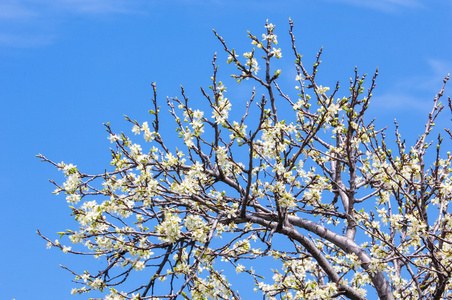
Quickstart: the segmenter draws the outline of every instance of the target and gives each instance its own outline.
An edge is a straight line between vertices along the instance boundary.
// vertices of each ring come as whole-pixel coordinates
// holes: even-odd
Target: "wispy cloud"
[[[324,0],[329,2],[340,3],[348,4],[356,6],[364,7],[377,10],[384,12],[396,12],[407,8],[416,9],[423,8],[424,6],[420,0]]]
[[[400,80],[396,80],[393,85],[386,89],[385,94],[374,96],[373,107],[380,109],[400,109],[407,110],[428,111],[432,106],[432,101],[434,97],[440,90],[442,86],[444,78],[450,73],[452,73],[452,62],[450,61],[435,59],[428,59],[427,62],[429,69],[421,75],[410,76]],[[446,86],[446,94],[450,93],[452,90],[449,86]]]
[[[17,1],[11,1],[5,0],[4,2],[0,3],[0,20],[8,20],[21,19],[28,18],[36,16],[36,12],[27,8],[22,5]]]
[[[119,0],[12,0],[2,0],[0,4],[0,47],[33,47],[46,45],[52,43],[55,37],[55,31],[59,24],[71,16],[93,17],[106,15],[135,13],[139,12],[139,8],[147,2],[140,0],[135,1]]]
[[[58,13],[87,14],[101,14],[124,13],[129,13],[135,11],[132,9],[143,2],[139,1],[113,0],[61,0],[57,1],[47,0],[28,0],[38,4],[50,11]]]
[[[8,34],[0,33],[0,46],[10,47],[15,48],[22,48],[39,47],[49,45],[54,40],[54,36],[50,34]]]

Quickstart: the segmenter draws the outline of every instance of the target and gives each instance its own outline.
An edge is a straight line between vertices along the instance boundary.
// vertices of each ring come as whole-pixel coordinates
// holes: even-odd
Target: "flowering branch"
[[[443,151],[446,143],[440,133],[434,139],[435,123],[445,108],[440,102],[448,76],[434,101],[423,132],[409,149],[401,136],[396,122],[395,143],[386,141],[386,129],[376,129],[373,121],[367,119],[378,71],[373,76],[366,91],[366,75],[359,75],[356,68],[350,83],[349,94],[338,98],[339,82],[333,90],[317,83],[322,48],[318,53],[310,73],[304,65],[296,47],[292,20],[289,33],[295,58],[296,86],[294,91],[284,91],[279,83],[281,70],[272,71],[272,61],[283,58],[273,24],[266,22],[262,40],[248,32],[253,49],[240,56],[214,31],[228,56],[227,63],[234,63],[240,73],[231,75],[239,84],[245,79],[255,83],[241,119],[233,120],[232,101],[226,96],[227,88],[219,78],[216,53],[212,59],[213,75],[210,90],[200,88],[207,105],[204,110],[194,108],[181,87],[181,98],[167,98],[169,116],[163,114],[158,104],[156,84],[152,83],[153,91],[151,122],[140,122],[127,118],[135,135],[142,135],[148,146],[143,147],[124,134],[115,134],[109,124],[105,125],[112,144],[110,170],[94,175],[82,173],[75,165],[54,162],[41,155],[37,156],[61,170],[67,179],[61,184],[51,181],[56,186],[55,194],[64,193],[80,228],[59,233],[61,241],[68,239],[74,246],[67,246],[38,232],[48,245],[67,253],[93,256],[104,260],[103,270],[69,270],[82,286],[72,290],[73,295],[98,290],[108,293],[104,299],[241,299],[239,290],[247,287],[233,285],[227,275],[231,267],[243,278],[250,277],[258,290],[268,299],[365,299],[375,291],[381,299],[444,299],[450,297],[452,266],[452,219],[449,204],[452,197],[451,154]],[[175,144],[167,132],[167,117],[173,120],[180,142]],[[266,268],[268,255],[274,258],[270,268]],[[263,76],[259,73],[261,65],[265,65]],[[262,97],[255,94],[263,89]]]

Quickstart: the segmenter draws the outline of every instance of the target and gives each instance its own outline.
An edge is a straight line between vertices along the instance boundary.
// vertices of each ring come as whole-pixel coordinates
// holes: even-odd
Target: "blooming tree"
[[[289,30],[297,74],[295,90],[286,93],[278,83],[282,70],[271,70],[271,62],[282,57],[274,31],[275,26],[267,22],[261,39],[248,32],[253,49],[240,56],[215,32],[229,58],[227,62],[239,70],[232,76],[238,83],[247,79],[264,92],[260,97],[253,88],[242,117],[232,121],[232,101],[226,97],[226,88],[217,77],[216,54],[214,60],[211,90],[200,89],[209,109],[203,111],[194,108],[182,88],[182,98],[168,99],[167,104],[181,142],[176,148],[161,131],[162,113],[158,105],[155,83],[151,121],[142,123],[126,118],[133,124],[132,133],[144,136],[145,144],[139,145],[123,133],[116,133],[106,124],[112,146],[111,169],[95,175],[85,174],[74,165],[54,162],[41,155],[38,156],[63,171],[67,181],[56,185],[55,193],[64,193],[80,228],[62,231],[60,239],[68,238],[67,243],[52,240],[39,233],[49,244],[67,253],[91,255],[105,262],[102,270],[70,270],[81,285],[71,291],[74,295],[99,290],[105,293],[105,299],[244,299],[240,296],[249,288],[269,299],[366,299],[376,292],[380,299],[450,299],[452,295],[452,217],[449,206],[452,195],[451,154],[443,152],[441,130],[434,134],[435,121],[445,106],[440,102],[445,86],[435,97],[423,131],[414,145],[408,147],[395,126],[395,142],[387,141],[384,129],[378,129],[366,117],[378,71],[372,78],[368,88],[364,87],[365,76],[354,74],[347,95],[339,98],[339,85],[331,89],[318,84],[316,78],[321,54],[320,50],[311,71],[304,65],[295,45],[292,21]],[[255,285],[233,285],[227,275],[247,277]],[[447,128],[444,133],[449,140],[452,135]],[[262,268],[261,261],[272,268]]]

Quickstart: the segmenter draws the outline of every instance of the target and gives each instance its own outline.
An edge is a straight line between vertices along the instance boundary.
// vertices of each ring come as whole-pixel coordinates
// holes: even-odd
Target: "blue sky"
[[[452,1],[380,0],[259,1],[183,0],[0,0],[0,131],[2,166],[0,174],[0,195],[3,211],[0,223],[2,241],[0,249],[0,299],[85,299],[89,296],[70,296],[72,275],[60,268],[59,264],[77,266],[84,263],[99,264],[99,262],[66,255],[56,250],[47,250],[44,241],[35,233],[38,228],[49,237],[57,238],[56,232],[75,226],[64,198],[52,195],[53,187],[47,179],[62,180],[61,174],[35,157],[39,152],[55,161],[71,162],[87,173],[102,172],[108,166],[110,145],[102,123],[110,122],[114,130],[130,133],[131,126],[123,120],[124,114],[141,121],[146,121],[152,95],[151,83],[156,81],[161,105],[165,104],[166,98],[180,95],[180,85],[184,86],[189,97],[201,108],[199,86],[208,87],[212,70],[211,61],[214,53],[219,52],[220,75],[225,78],[235,70],[226,64],[221,45],[211,32],[214,28],[239,54],[251,50],[250,42],[246,37],[247,29],[259,37],[263,32],[266,19],[277,26],[275,30],[283,52],[282,67],[287,86],[295,85],[288,31],[290,16],[294,22],[298,49],[304,56],[305,64],[311,65],[318,50],[323,46],[323,63],[320,68],[319,79],[324,86],[333,86],[339,79],[344,91],[338,95],[346,95],[348,82],[356,65],[360,73],[372,73],[379,66],[379,76],[371,113],[378,125],[391,127],[396,117],[408,141],[414,141],[422,128],[434,96],[442,86],[442,79],[452,71]],[[240,88],[230,86],[232,104],[240,102]],[[448,114],[439,121],[439,127],[450,127],[450,118]],[[452,95],[449,84],[445,94]],[[168,134],[175,133],[169,125]]]

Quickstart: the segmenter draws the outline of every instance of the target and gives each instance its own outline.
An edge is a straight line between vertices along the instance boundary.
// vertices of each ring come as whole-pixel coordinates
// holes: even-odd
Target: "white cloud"
[[[5,20],[9,19],[10,20],[28,18],[36,16],[36,12],[20,5],[17,1],[11,1],[5,0],[4,2],[0,3],[0,20]]]
[[[394,12],[409,8],[414,8],[418,9],[424,7],[420,0],[325,0],[329,2],[340,3],[340,2],[356,6],[365,7],[385,12]]]
[[[387,110],[405,110],[412,111],[412,110],[425,112],[430,110],[432,106],[432,102],[427,99],[419,99],[418,97],[400,92],[390,91],[382,95],[378,95],[373,97],[371,107],[380,110],[382,109]]]
[[[133,11],[133,7],[137,7],[143,1],[139,1],[113,0],[61,0],[57,1],[51,0],[29,0],[30,4],[32,2],[39,5],[46,10],[62,14],[68,13],[75,14],[101,14],[124,13],[129,13]]]
[[[408,77],[400,80],[396,80],[394,84],[386,90],[385,94],[379,95],[377,90],[375,93],[376,95],[373,99],[372,106],[378,109],[398,109],[422,111],[428,111],[432,108],[434,96],[439,92],[442,87],[444,78],[450,73],[452,73],[452,62],[444,60],[434,59],[428,59],[427,61],[429,69],[422,74]],[[449,85],[446,85],[446,89],[445,96],[452,91],[449,81]]]
[[[428,59],[428,62],[430,66],[433,71],[433,74],[436,76],[440,76],[445,77],[447,74],[452,73],[452,62],[442,60],[434,59]]]
[[[38,34],[34,35],[26,34],[14,34],[0,33],[0,46],[11,47],[16,48],[20,48],[39,47],[49,45],[55,38],[51,35],[46,35]]]
[[[148,2],[140,0],[133,1],[123,0],[1,0],[0,7],[0,47],[33,47],[51,44],[57,34],[55,32],[61,23],[71,16],[94,17],[116,14],[135,13],[139,13],[139,8]]]

